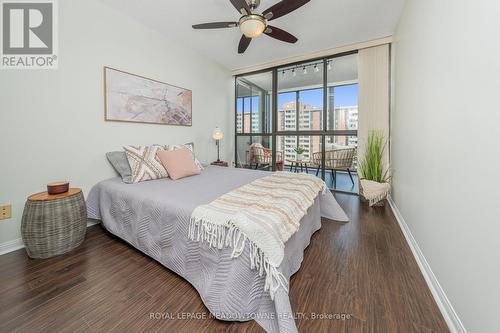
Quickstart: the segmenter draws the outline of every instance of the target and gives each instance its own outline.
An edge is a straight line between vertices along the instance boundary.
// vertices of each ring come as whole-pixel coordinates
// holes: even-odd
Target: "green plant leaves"
[[[371,130],[369,133],[366,144],[364,155],[359,167],[359,170],[362,176],[362,178],[378,182],[385,182],[387,179],[387,169],[384,173],[382,164],[383,152],[386,146],[385,137],[383,131],[379,131]]]

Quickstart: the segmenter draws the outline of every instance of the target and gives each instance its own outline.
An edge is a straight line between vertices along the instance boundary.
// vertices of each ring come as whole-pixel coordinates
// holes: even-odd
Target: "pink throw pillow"
[[[157,156],[166,170],[168,174],[171,179],[176,180],[185,177],[199,174],[200,170],[193,159],[191,152],[184,148],[170,151],[163,150],[157,152]]]

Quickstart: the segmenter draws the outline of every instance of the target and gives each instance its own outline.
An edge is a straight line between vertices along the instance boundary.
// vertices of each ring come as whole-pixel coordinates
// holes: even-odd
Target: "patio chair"
[[[334,188],[336,188],[336,171],[347,171],[350,177],[352,183],[354,186],[354,181],[351,172],[351,170],[356,153],[356,148],[347,147],[347,148],[329,150],[325,152],[325,170],[330,170],[331,172],[334,184]],[[322,154],[321,152],[314,152],[313,155],[312,160],[309,164],[309,166],[317,168],[316,175],[317,177],[321,168]]]
[[[249,148],[250,150],[248,154],[248,163],[251,167],[253,161],[255,163],[255,169],[261,168],[268,168],[272,163],[272,149],[263,147],[261,143],[253,143]],[[276,151],[276,163],[278,166],[278,170],[280,164],[283,164],[283,153],[280,151]]]

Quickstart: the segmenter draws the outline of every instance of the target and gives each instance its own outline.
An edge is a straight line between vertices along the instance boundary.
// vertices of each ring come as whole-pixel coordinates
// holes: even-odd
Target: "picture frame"
[[[160,81],[113,68],[107,66],[103,67],[104,81],[104,117],[105,121],[140,123],[179,126],[192,126],[192,91],[188,89],[168,84]]]

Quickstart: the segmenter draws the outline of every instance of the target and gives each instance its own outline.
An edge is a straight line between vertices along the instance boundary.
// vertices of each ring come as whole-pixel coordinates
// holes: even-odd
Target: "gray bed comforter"
[[[264,276],[259,276],[258,271],[250,269],[248,247],[244,251],[242,255],[236,258],[231,258],[232,248],[221,249],[209,248],[207,244],[188,240],[188,229],[191,213],[198,205],[209,203],[223,194],[259,178],[266,176],[267,172],[209,166],[199,175],[177,180],[164,179],[131,184],[124,184],[119,177],[102,181],[92,188],[87,199],[88,217],[101,220],[106,229],[184,278],[196,288],[206,306],[213,315],[222,320],[239,321],[256,320],[267,332],[297,332],[287,290],[279,289],[272,301],[268,292],[264,291]],[[302,262],[304,249],[308,246],[313,233],[321,228],[321,216],[338,221],[347,222],[347,217],[330,192],[326,194],[320,194],[301,221],[299,231],[288,240],[285,247],[285,256],[279,268],[282,274],[288,279],[298,270]]]

